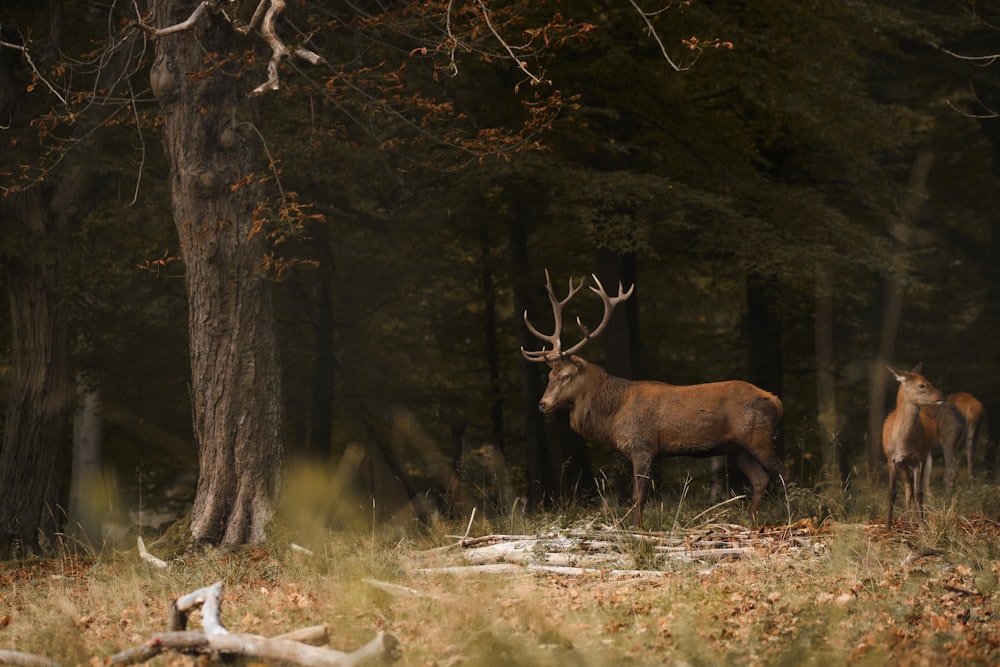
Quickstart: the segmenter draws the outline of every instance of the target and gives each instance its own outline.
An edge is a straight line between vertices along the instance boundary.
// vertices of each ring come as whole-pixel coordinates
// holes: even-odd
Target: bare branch
[[[255,28],[259,23],[265,11],[265,9],[268,5],[268,0],[260,0],[260,1],[249,23],[248,24],[236,27],[237,31],[243,34],[247,34]]]
[[[675,63],[667,51],[658,33],[652,23],[651,18],[660,12],[647,12],[640,7],[635,0],[629,0],[630,3],[646,24],[649,35],[656,41],[664,58],[675,71],[682,71],[689,68],[690,64],[686,66],[682,67]]]
[[[160,37],[184,31],[192,27],[199,19],[208,7],[210,0],[203,0],[186,20],[177,24],[163,28],[156,28],[139,21],[136,23],[140,28],[155,37]]]
[[[482,0],[477,0],[477,3],[480,7],[486,24],[490,31],[506,51],[511,59],[515,62],[519,69],[528,76],[532,84],[537,84],[542,82],[542,78],[529,70],[526,62],[517,57],[512,48],[508,43],[498,32],[491,19],[490,13],[485,4]]]
[[[66,100],[49,82],[41,73],[31,57],[30,51],[26,46],[0,40],[0,48],[8,48],[20,51],[34,74],[49,90],[49,91],[59,99],[63,106],[70,106]]]
[[[289,54],[288,49],[277,35],[275,29],[276,20],[285,7],[285,0],[270,0],[270,4],[264,16],[261,26],[262,35],[271,47],[272,55],[267,67],[268,77],[266,81],[251,92],[252,96],[259,95],[265,92],[279,89],[278,66],[281,60]],[[257,12],[261,11],[259,6]]]
[[[1000,59],[1000,54],[990,54],[978,56],[965,56],[945,48],[941,47],[940,50],[945,53],[957,59],[971,62],[980,67],[987,67],[991,65],[999,59]]]

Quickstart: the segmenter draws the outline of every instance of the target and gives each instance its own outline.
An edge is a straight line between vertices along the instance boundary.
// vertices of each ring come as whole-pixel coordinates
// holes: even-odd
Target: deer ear
[[[922,369],[922,362],[918,362],[916,366],[913,368],[911,372],[916,373],[920,373]]]
[[[888,365],[886,365],[887,370],[892,373],[897,381],[901,382],[906,378],[901,371],[899,371]]]

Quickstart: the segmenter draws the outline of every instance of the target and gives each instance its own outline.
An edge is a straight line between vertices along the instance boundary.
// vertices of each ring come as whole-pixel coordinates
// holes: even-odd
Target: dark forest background
[[[628,465],[604,444],[580,442],[562,416],[536,413],[546,370],[521,358],[520,346],[538,347],[522,325],[525,308],[543,330],[549,321],[544,269],[562,292],[570,279],[597,274],[606,286],[636,284],[635,294],[583,354],[618,375],[683,384],[742,378],[778,394],[786,405],[780,445],[796,485],[809,490],[883,474],[878,426],[896,391],[885,362],[908,368],[922,361],[925,375],[946,392],[971,391],[1000,420],[997,332],[1000,328],[1000,120],[995,117],[1000,65],[968,58],[1000,53],[1000,17],[983,3],[898,0],[827,2],[718,0],[678,4],[654,19],[667,56],[629,2],[568,2],[557,10],[594,26],[536,61],[548,83],[533,84],[510,62],[467,57],[451,72],[416,48],[416,13],[381,23],[347,2],[289,2],[282,31],[305,35],[326,63],[316,67],[285,61],[280,91],[260,97],[247,114],[272,160],[271,189],[296,204],[296,220],[273,216],[271,274],[282,368],[285,462],[307,462],[351,510],[399,520],[480,510],[507,513],[519,497],[531,508],[590,497],[604,480],[620,491]],[[198,461],[191,425],[186,295],[155,108],[150,92],[136,89],[124,121],[103,125],[97,143],[65,152],[41,102],[22,126],[3,124],[5,193],[27,164],[46,182],[80,181],[75,197],[58,205],[78,222],[45,239],[65,258],[69,273],[62,302],[78,401],[96,400],[102,424],[93,466],[101,468],[99,504],[124,518],[131,509],[183,513],[193,497]],[[75,54],[107,29],[107,10],[87,2],[67,2]],[[6,42],[48,24],[49,9],[4,2],[0,24]],[[693,492],[709,489],[708,463],[683,459],[663,463],[661,492],[674,493],[691,470]],[[29,235],[4,220],[0,251],[9,267],[32,245]],[[481,138],[514,127],[527,131],[504,145],[455,141],[456,126]],[[536,125],[520,104],[542,90],[559,95]],[[585,290],[573,303],[585,323],[599,320],[600,302]],[[996,444],[983,437],[975,464],[985,474],[995,474]],[[25,67],[19,52],[0,49],[6,71]],[[68,507],[73,465],[68,444],[62,492]],[[448,105],[452,121],[438,121],[425,100]],[[9,359],[12,332],[3,324],[0,345]],[[401,114],[403,99],[424,100]]]

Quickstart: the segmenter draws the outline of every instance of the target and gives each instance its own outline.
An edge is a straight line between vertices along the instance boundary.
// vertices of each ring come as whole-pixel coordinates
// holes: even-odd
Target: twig
[[[374,587],[397,596],[406,597],[411,597],[426,598],[430,596],[418,590],[408,587],[383,581],[375,580],[370,578],[366,578],[362,581]]]
[[[671,57],[667,52],[666,48],[650,19],[650,14],[645,11],[639,6],[635,0],[629,0],[629,2],[646,24],[649,33],[657,43],[664,58],[675,71],[683,71],[691,66],[682,67],[675,63]]]
[[[542,82],[542,78],[528,70],[527,64],[515,55],[512,48],[504,38],[502,37],[494,26],[488,9],[482,0],[477,0],[485,22],[488,28],[520,70],[528,77],[533,84],[537,84]]]
[[[313,551],[307,548],[302,546],[295,543],[291,543],[290,546],[291,550],[294,551],[305,554],[310,556],[315,555]]]
[[[471,530],[476,513],[477,507],[473,507],[467,527],[465,534],[460,541],[460,544],[464,545],[469,534]]]
[[[45,84],[49,91],[59,99],[63,106],[70,106],[66,100],[49,82],[38,69],[31,57],[29,50],[26,46],[0,40],[0,48],[10,48],[20,51],[36,77]]]

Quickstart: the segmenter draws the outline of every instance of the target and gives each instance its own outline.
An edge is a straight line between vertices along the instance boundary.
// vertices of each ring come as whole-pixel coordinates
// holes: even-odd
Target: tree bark
[[[68,440],[69,388],[67,330],[61,295],[63,263],[47,238],[60,236],[60,230],[53,229],[45,205],[41,186],[37,185],[7,197],[2,213],[11,227],[29,230],[24,251],[3,259],[7,282],[12,327],[10,384],[0,461],[0,552],[9,554],[16,545],[28,549],[47,546],[57,528],[60,512],[58,506]]]
[[[199,451],[200,474],[190,521],[191,538],[197,542],[241,544],[261,541],[271,514],[282,450],[280,408],[282,399],[271,295],[261,268],[268,247],[254,215],[263,198],[254,167],[262,163],[255,138],[238,119],[252,84],[243,77],[243,39],[221,18],[209,14],[188,30],[159,38],[150,80],[163,114],[163,137],[170,168],[173,213],[185,266],[188,301],[194,432]],[[170,26],[186,20],[198,3],[193,0],[168,0],[157,5],[157,26]]]

